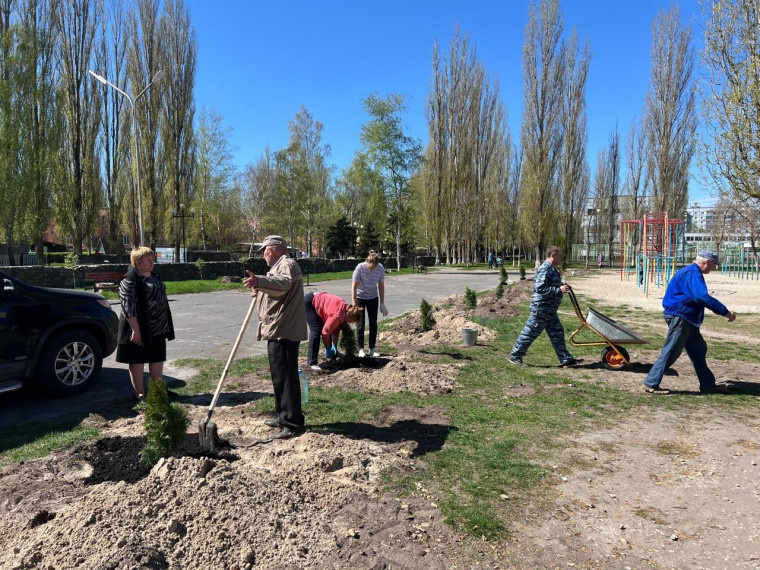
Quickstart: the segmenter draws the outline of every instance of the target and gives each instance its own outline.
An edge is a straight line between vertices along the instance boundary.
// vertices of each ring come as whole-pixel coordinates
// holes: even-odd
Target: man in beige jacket
[[[270,268],[266,276],[257,276],[248,270],[243,282],[246,287],[253,288],[252,296],[261,295],[259,302],[259,325],[257,338],[268,340],[268,354],[274,391],[277,417],[264,422],[267,426],[282,428],[273,438],[280,439],[289,438],[304,432],[304,418],[301,407],[300,385],[298,375],[298,358],[300,341],[307,340],[307,329],[304,302],[302,272],[296,262],[287,255],[285,238],[275,235],[265,237],[261,250]]]

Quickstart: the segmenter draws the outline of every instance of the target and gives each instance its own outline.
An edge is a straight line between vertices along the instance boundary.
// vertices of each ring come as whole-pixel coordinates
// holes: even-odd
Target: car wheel
[[[43,349],[37,373],[40,388],[46,393],[53,395],[68,395],[80,393],[88,388],[98,375],[102,366],[102,350],[100,345],[92,335],[84,331],[74,330],[68,330],[54,335],[47,341]]]

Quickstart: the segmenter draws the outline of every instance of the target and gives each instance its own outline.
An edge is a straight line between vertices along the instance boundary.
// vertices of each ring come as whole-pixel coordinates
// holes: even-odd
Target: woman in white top
[[[362,309],[361,316],[356,328],[357,345],[359,349],[359,356],[379,357],[380,355],[375,347],[377,336],[377,314],[379,309],[383,316],[387,316],[388,311],[384,303],[384,266],[379,263],[379,258],[375,251],[370,250],[365,262],[358,264],[353,273],[352,280],[352,304]],[[369,319],[369,352],[365,352],[364,344],[365,309]]]

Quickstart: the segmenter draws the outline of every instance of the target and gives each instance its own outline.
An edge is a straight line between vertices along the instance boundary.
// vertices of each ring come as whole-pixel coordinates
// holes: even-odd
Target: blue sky
[[[340,170],[346,167],[360,146],[360,129],[367,119],[361,101],[369,94],[403,93],[407,98],[406,125],[410,134],[426,142],[425,104],[429,86],[433,43],[437,40],[445,52],[457,23],[476,45],[478,56],[492,76],[498,76],[513,136],[519,138],[522,103],[521,53],[529,3],[521,0],[487,0],[387,1],[264,2],[248,0],[190,0],[191,17],[199,45],[196,105],[215,109],[224,116],[226,125],[232,127],[236,162],[240,167],[258,160],[267,144],[273,150],[285,146],[288,140],[287,125],[302,104],[324,125],[323,140],[333,151],[328,161]],[[590,167],[595,170],[597,152],[606,146],[611,131],[617,123],[623,141],[634,116],[640,115],[650,75],[651,24],[658,13],[670,7],[670,0],[640,0],[634,3],[605,0],[563,0],[561,4],[566,35],[576,28],[581,39],[588,39],[593,54],[587,89]],[[679,3],[684,22],[692,22],[696,49],[702,47],[698,0],[686,0]],[[689,202],[708,199],[708,192],[692,182]]]

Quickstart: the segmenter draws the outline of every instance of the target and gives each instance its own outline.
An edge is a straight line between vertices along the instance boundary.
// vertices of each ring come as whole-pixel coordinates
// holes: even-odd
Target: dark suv
[[[69,395],[81,392],[95,381],[101,369],[103,358],[115,351],[117,340],[118,318],[106,299],[99,294],[73,290],[37,287],[25,284],[0,271],[0,393],[13,391],[29,384],[48,395]]]

